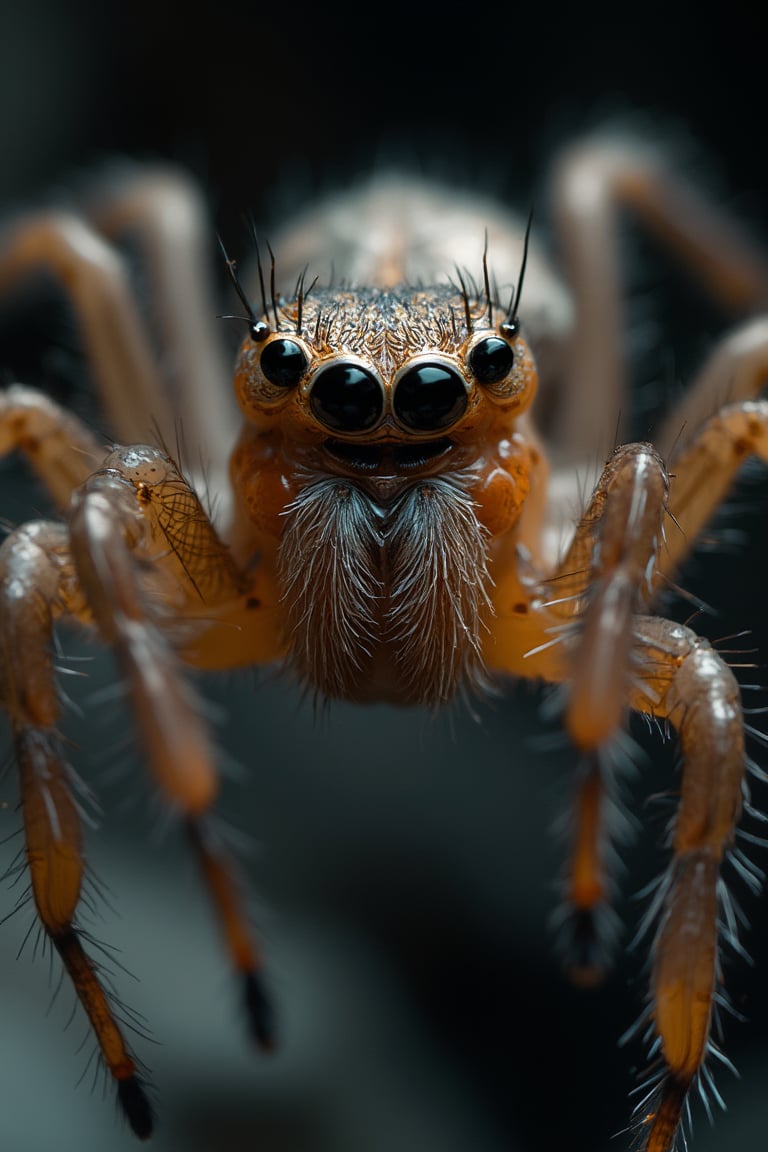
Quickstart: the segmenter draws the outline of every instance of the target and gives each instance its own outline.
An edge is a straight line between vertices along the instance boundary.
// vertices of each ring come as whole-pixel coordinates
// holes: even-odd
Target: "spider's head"
[[[299,308],[283,304],[271,325],[265,320],[253,325],[238,354],[235,379],[237,399],[247,420],[261,430],[282,433],[284,449],[309,465],[350,473],[410,474],[444,469],[451,455],[459,467],[472,462],[529,407],[535,393],[537,378],[533,358],[516,320],[500,311],[497,323],[485,301],[472,302],[451,284],[433,288],[319,290]]]

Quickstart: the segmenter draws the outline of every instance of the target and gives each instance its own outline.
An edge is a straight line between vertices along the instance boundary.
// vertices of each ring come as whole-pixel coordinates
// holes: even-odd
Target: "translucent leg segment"
[[[84,873],[82,822],[76,792],[78,784],[64,757],[57,729],[59,710],[51,654],[51,631],[53,616],[67,604],[74,612],[77,602],[63,527],[39,522],[11,534],[0,549],[0,698],[10,717],[20,781],[22,817],[32,896],[41,924],[63,962],[95,1034],[105,1066],[116,1082],[119,1099],[132,1129],[141,1139],[149,1136],[153,1127],[152,1111],[132,1053],[119,1026],[96,966],[84,949],[76,922]]]
[[[751,310],[768,301],[768,263],[735,222],[671,169],[660,150],[609,136],[582,140],[560,154],[552,179],[554,216],[564,265],[573,296],[575,312],[573,329],[567,352],[568,372],[557,406],[556,449],[566,461],[604,457],[613,436],[623,439],[620,422],[629,412],[622,347],[623,329],[619,219],[623,213],[633,218],[664,243],[721,306],[736,313]],[[668,445],[662,441],[659,448],[665,453]]]
[[[80,326],[87,359],[99,387],[114,434],[128,442],[142,442],[151,438],[156,426],[172,444],[174,421],[144,324],[132,296],[124,263],[115,250],[79,217],[62,212],[31,215],[10,223],[0,236],[0,294],[7,293],[31,276],[47,273],[53,276],[67,293]]]
[[[661,1059],[657,1087],[638,1109],[638,1125],[647,1131],[644,1147],[650,1152],[670,1152],[682,1119],[688,1091],[697,1078],[710,1051],[713,1014],[720,978],[719,953],[719,917],[726,895],[720,869],[732,844],[741,810],[744,769],[744,724],[738,685],[730,669],[708,643],[683,626],[658,618],[640,618],[635,626],[636,647],[645,672],[630,701],[635,708],[670,721],[678,731],[683,765],[678,812],[672,830],[672,862],[658,892],[658,933],[653,946],[650,1008],[654,1030],[659,1038]]]
[[[191,490],[167,456],[158,450],[145,448],[115,449],[107,458],[104,469],[90,478],[75,496],[71,526],[73,554],[84,591],[104,639],[112,645],[128,682],[134,712],[153,776],[172,810],[183,818],[223,932],[233,966],[243,979],[250,1026],[261,1047],[270,1048],[274,1040],[271,1013],[260,978],[261,960],[250,931],[232,860],[210,833],[207,817],[219,785],[208,729],[169,636],[184,640],[184,629],[174,627],[174,611],[203,614],[240,597],[245,585]],[[153,559],[150,575],[146,560]]]

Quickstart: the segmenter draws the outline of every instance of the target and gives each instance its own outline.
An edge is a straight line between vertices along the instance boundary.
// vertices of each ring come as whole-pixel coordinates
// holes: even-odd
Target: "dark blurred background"
[[[616,1041],[638,1015],[644,996],[642,947],[624,956],[601,989],[574,990],[563,979],[547,921],[557,902],[559,850],[551,829],[565,804],[573,761],[554,724],[540,717],[538,692],[523,685],[473,719],[338,707],[318,720],[289,687],[269,676],[230,677],[209,686],[225,770],[222,814],[242,833],[280,1021],[281,1051],[270,1059],[250,1053],[216,935],[178,831],[159,820],[130,747],[130,722],[112,692],[110,659],[98,655],[71,690],[87,716],[67,718],[77,762],[105,808],[89,854],[111,900],[101,902],[96,936],[119,948],[114,979],[127,1003],[146,1015],[153,1042],[135,1040],[157,1086],[160,1152],[537,1152],[566,1147],[575,1152],[620,1148],[642,1047]],[[716,21],[671,5],[554,7],[209,6],[203,13],[141,1],[117,12],[85,0],[29,0],[4,11],[0,51],[0,205],[8,214],[110,156],[175,160],[199,176],[211,203],[212,226],[237,245],[248,213],[259,221],[388,155],[411,156],[498,190],[523,209],[542,200],[547,161],[559,142],[608,118],[640,123],[644,131],[680,141],[697,175],[765,241],[768,224],[763,37],[756,7],[732,2]],[[22,910],[0,932],[3,1028],[0,1043],[0,1139],[11,1152],[125,1150],[134,1146],[87,1059],[91,1049],[65,987],[47,1012],[57,978],[31,937],[17,959],[30,919]],[[754,927],[744,940],[756,962],[728,964],[729,993],[747,1022],[726,1021],[725,1047],[743,1077],[717,1076],[729,1108],[712,1129],[695,1108],[695,1152],[760,1146],[768,1121],[765,1086],[768,1069],[768,903],[743,898]],[[692,561],[682,582],[721,611],[695,622],[713,638],[751,627],[760,665],[768,651],[763,475],[753,468],[725,547]],[[637,314],[653,312],[658,338],[644,343],[633,370],[639,383],[684,380],[725,326],[656,248],[635,237],[640,252]],[[669,787],[673,753],[637,726],[640,768],[623,785],[644,832],[622,850],[624,945],[644,905],[630,898],[663,866],[664,809],[647,798]],[[53,312],[0,318],[2,380],[22,378],[80,403],[83,374],[77,346]],[[14,520],[45,506],[19,465],[1,465],[2,515]],[[10,772],[1,785],[0,837],[16,832],[15,786]],[[10,911],[17,894],[8,881],[2,899]],[[4,848],[9,865],[19,845],[15,837]],[[546,239],[546,211],[536,223]],[[761,668],[742,677],[762,682]]]

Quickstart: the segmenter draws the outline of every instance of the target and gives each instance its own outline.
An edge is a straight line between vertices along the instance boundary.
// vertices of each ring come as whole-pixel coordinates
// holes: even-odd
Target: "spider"
[[[590,983],[602,970],[611,889],[608,836],[615,761],[630,710],[675,729],[683,762],[678,805],[670,836],[671,859],[645,919],[656,925],[646,1014],[652,1064],[632,1120],[636,1138],[650,1152],[675,1148],[693,1085],[708,1093],[722,943],[735,940],[737,915],[721,874],[727,858],[754,887],[758,875],[734,841],[748,798],[744,716],[737,682],[725,659],[691,629],[652,612],[749,455],[768,460],[768,404],[758,396],[768,374],[768,324],[758,311],[768,297],[768,261],[657,153],[631,142],[591,138],[563,150],[552,172],[553,217],[565,264],[563,282],[552,272],[524,223],[489,200],[400,174],[381,174],[292,221],[246,279],[223,251],[245,332],[237,353],[232,404],[208,284],[206,213],[194,185],[177,170],[130,169],[96,181],[74,210],[41,210],[9,221],[0,241],[0,290],[6,292],[41,270],[59,282],[72,306],[114,440],[107,448],[87,424],[40,391],[17,384],[0,394],[0,451],[24,455],[62,514],[11,530],[0,549],[0,698],[9,718],[20,782],[25,861],[35,912],[82,1004],[128,1123],[141,1139],[151,1135],[154,1118],[142,1073],[78,920],[84,875],[82,789],[60,733],[62,713],[52,642],[58,622],[80,623],[112,647],[125,680],[146,760],[158,791],[184,823],[242,986],[250,1028],[264,1049],[273,1045],[272,1015],[235,868],[210,819],[218,785],[215,751],[187,671],[281,664],[313,698],[436,708],[501,689],[508,677],[552,684],[578,764],[564,907],[575,979]],[[724,338],[650,444],[620,442],[626,415],[617,216],[631,212],[729,309],[754,314]],[[149,321],[132,294],[124,251],[128,241],[148,270],[158,308]],[[587,498],[596,460],[605,461]]]

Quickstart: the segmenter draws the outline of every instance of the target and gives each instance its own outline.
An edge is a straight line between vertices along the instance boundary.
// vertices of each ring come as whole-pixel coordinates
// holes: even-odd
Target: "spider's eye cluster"
[[[481,384],[494,384],[498,383],[507,377],[513,368],[515,361],[515,355],[513,347],[500,336],[492,335],[481,339],[471,350],[468,361],[470,372]]]
[[[437,431],[448,427],[456,422],[465,412],[468,404],[466,387],[462,378],[456,370],[446,364],[425,362],[417,364],[405,371],[396,384],[393,403],[394,413],[401,424],[415,431]]]
[[[277,416],[294,393],[298,411],[340,437],[367,436],[385,423],[397,425],[401,432],[422,438],[439,436],[464,420],[478,401],[477,388],[488,391],[502,407],[519,406],[526,390],[525,348],[516,345],[517,329],[503,323],[495,330],[478,331],[464,349],[464,363],[440,349],[424,351],[403,359],[391,378],[361,355],[350,352],[327,350],[324,346],[318,351],[298,333],[277,332],[255,325],[242,349],[239,382],[244,410]]]
[[[307,357],[301,345],[289,338],[278,338],[271,341],[264,347],[259,361],[261,370],[265,378],[275,387],[289,389],[294,387],[300,382],[308,367]]]

